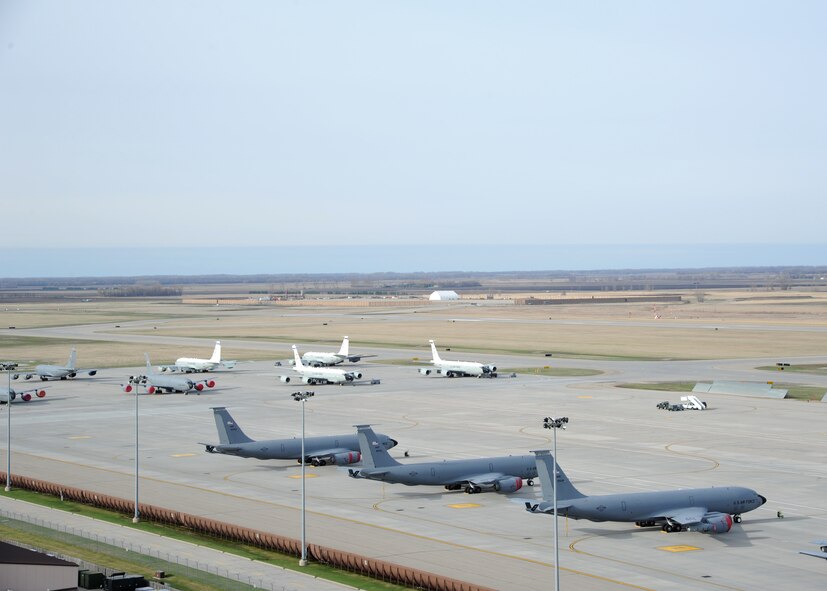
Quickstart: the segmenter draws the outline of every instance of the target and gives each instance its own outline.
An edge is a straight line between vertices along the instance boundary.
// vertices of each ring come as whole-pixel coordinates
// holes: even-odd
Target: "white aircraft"
[[[235,368],[236,361],[221,360],[221,346],[220,341],[217,341],[212,355],[209,359],[195,358],[188,358],[184,357],[177,359],[174,365],[159,366],[160,371],[178,371],[187,373],[212,371],[220,366],[229,369]]]
[[[28,380],[35,376],[39,377],[42,381],[46,381],[50,379],[57,379],[64,380],[75,377],[80,373],[86,373],[90,376],[96,375],[98,369],[77,369],[76,362],[77,355],[76,350],[73,346],[66,366],[52,365],[36,365],[34,373],[25,373],[25,379]]]
[[[347,371],[335,368],[325,368],[321,367],[317,368],[305,366],[298,352],[297,347],[293,344],[294,364],[293,369],[298,373],[303,383],[308,384],[345,384],[362,378],[362,374],[357,371]],[[291,376],[280,376],[280,381],[284,383],[288,383],[292,380]]]
[[[363,357],[374,357],[377,355],[349,355],[349,336],[344,336],[341,347],[338,353],[308,351],[301,356],[303,363],[314,367],[318,367],[336,365],[346,361],[353,363],[360,361]]]
[[[497,377],[497,366],[467,361],[451,361],[441,359],[437,351],[434,341],[429,341],[432,352],[432,359],[431,363],[435,366],[436,373],[444,375],[450,378],[471,376],[482,377]],[[420,368],[419,372],[424,375],[430,375],[432,371],[430,368]]]
[[[42,398],[46,396],[45,390],[32,389],[21,391],[16,391],[7,387],[0,387],[0,404],[5,404],[11,402],[18,402],[16,401],[28,402],[32,400],[32,394],[39,398]]]

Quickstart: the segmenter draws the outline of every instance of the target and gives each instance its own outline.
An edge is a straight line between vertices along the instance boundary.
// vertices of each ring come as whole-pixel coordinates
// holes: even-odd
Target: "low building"
[[[48,589],[53,591],[77,590],[79,568],[77,564],[37,551],[28,549],[4,542],[0,542],[0,588],[18,591],[42,591]]]
[[[429,296],[429,300],[434,301],[440,301],[459,300],[460,296],[454,291],[435,291]]]

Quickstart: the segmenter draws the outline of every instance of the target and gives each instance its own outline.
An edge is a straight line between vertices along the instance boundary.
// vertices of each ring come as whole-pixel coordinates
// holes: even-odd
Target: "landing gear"
[[[736,523],[741,523],[742,519],[742,518],[740,514],[737,514],[733,515],[733,521]]]
[[[480,486],[474,485],[467,485],[465,489],[465,492],[469,494],[474,494],[481,493],[482,490]]]
[[[528,479],[526,482],[527,485],[529,486],[533,486],[534,484],[534,483],[533,479]]]
[[[455,373],[452,371],[448,371],[446,374],[447,377],[450,378],[451,378],[455,377]]]
[[[663,525],[662,531],[669,533],[678,532],[682,531],[682,527],[681,524],[676,523],[676,524],[667,523]]]

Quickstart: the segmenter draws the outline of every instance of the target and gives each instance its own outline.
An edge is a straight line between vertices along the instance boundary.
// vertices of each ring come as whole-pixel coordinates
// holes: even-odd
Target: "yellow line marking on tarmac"
[[[701,548],[693,546],[687,545],[676,545],[672,546],[664,546],[658,547],[658,549],[670,552],[683,552],[701,550]]]
[[[576,397],[579,399],[591,399],[594,397],[590,395],[580,395]]]
[[[309,473],[305,475],[305,478],[314,478],[318,477],[318,475],[313,473]],[[297,474],[295,475],[289,475],[288,478],[296,479],[300,479],[302,478],[301,474]]]
[[[450,508],[459,509],[476,508],[481,507],[481,505],[476,503],[456,503],[454,504],[449,504],[448,507]]]
[[[91,439],[93,437],[91,436],[85,435],[83,436],[72,436],[68,437],[68,439],[73,440],[87,439]]]
[[[175,458],[182,457],[192,457],[196,455],[197,454],[191,453],[180,453],[178,454],[172,454],[171,458],[172,457],[177,457]]]

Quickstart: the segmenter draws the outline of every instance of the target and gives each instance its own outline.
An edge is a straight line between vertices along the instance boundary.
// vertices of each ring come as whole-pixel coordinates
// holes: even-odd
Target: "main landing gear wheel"
[[[526,482],[527,485],[529,486],[533,486],[534,484],[534,483],[533,479],[528,479]]]
[[[737,514],[733,516],[733,521],[736,523],[741,523],[742,519],[741,515],[739,514]]]

